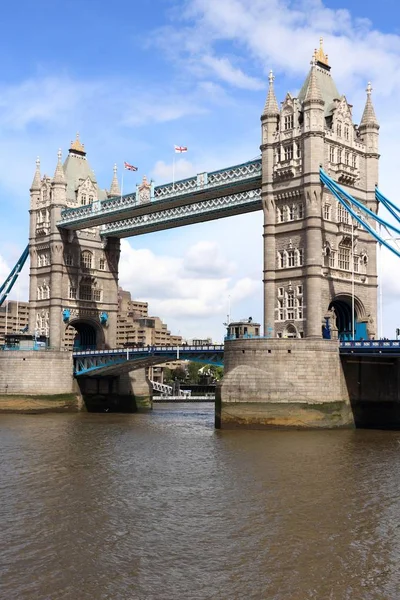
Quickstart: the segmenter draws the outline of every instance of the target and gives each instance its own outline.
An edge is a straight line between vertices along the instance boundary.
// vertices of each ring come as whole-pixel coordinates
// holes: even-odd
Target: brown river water
[[[213,406],[205,404],[171,405],[157,405],[152,414],[0,415],[0,600],[207,600],[306,600],[373,600],[400,599],[400,432],[372,431],[215,431]]]

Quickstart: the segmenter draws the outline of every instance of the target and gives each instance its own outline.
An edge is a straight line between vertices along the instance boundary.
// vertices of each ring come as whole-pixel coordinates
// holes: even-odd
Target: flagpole
[[[121,181],[121,200],[122,202],[123,190],[124,173],[124,164],[122,168]]]
[[[175,189],[175,150],[174,148],[173,161],[173,190]]]

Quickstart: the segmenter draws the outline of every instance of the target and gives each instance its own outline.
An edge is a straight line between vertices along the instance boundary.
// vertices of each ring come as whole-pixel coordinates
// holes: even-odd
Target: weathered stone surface
[[[216,415],[216,427],[335,427],[354,426],[350,402],[340,360],[338,345],[336,341],[297,339],[290,340],[280,339],[244,339],[225,342],[225,376],[217,392]]]
[[[39,395],[70,394],[75,392],[73,373],[72,353],[60,351],[5,351],[0,353],[0,394],[20,394]]]

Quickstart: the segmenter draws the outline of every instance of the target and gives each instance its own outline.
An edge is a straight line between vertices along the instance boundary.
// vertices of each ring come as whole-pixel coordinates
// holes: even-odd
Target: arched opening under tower
[[[66,328],[66,332],[68,331],[75,330],[75,335],[73,341],[73,350],[78,351],[78,350],[99,349],[104,348],[105,340],[103,331],[99,323],[90,319],[77,319],[70,322]]]
[[[367,321],[368,321],[363,303],[355,295],[354,300],[354,312],[353,309],[353,300],[352,296],[345,294],[339,294],[329,303],[328,311],[323,329],[323,337],[328,339],[337,337],[343,341],[348,341],[353,339],[353,314],[354,316],[354,340],[368,339]]]

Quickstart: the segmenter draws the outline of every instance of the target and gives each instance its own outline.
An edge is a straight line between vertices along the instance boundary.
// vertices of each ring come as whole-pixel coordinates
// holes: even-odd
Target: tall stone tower
[[[321,38],[320,49],[315,51],[309,73],[297,97],[288,93],[279,109],[274,90],[274,76],[270,73],[267,101],[261,118],[262,134],[262,190],[264,217],[264,324],[266,337],[319,338],[323,337],[360,338],[373,337],[376,332],[377,292],[376,241],[354,222],[348,213],[320,182],[319,172],[320,166],[354,197],[376,212],[375,187],[378,181],[378,147],[379,127],[371,100],[371,87],[368,83],[366,104],[359,126],[353,122],[352,107],[338,91],[331,75],[327,56],[323,51]]]
[[[109,238],[105,241],[101,240],[98,227],[75,232],[58,230],[57,225],[62,210],[102,200],[120,193],[115,168],[110,192],[99,189],[95,176],[87,160],[85,149],[78,136],[72,144],[65,162],[61,163],[61,151],[58,152],[58,160],[53,179],[45,175],[41,179],[39,159],[36,164],[36,170],[30,191],[30,302],[29,325],[30,332],[48,337],[50,346],[55,349],[71,348],[73,341],[76,347],[115,347],[118,303],[118,267],[120,248],[119,239]]]

